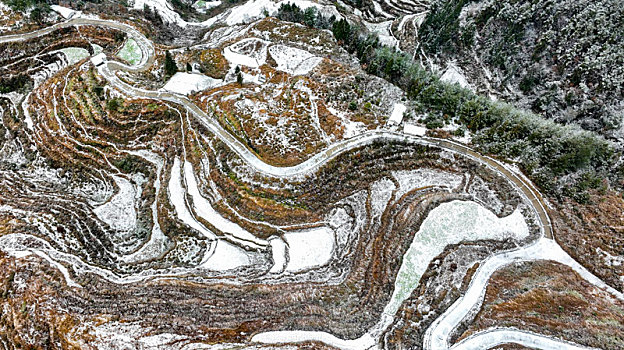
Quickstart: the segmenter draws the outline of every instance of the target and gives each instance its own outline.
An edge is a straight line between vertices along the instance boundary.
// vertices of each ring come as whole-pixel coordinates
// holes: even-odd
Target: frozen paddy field
[[[440,193],[472,195],[475,200],[454,200],[439,205],[430,211],[417,232],[404,256],[394,284],[394,292],[378,324],[359,339],[343,339],[328,332],[290,331],[264,332],[255,334],[254,341],[264,343],[320,341],[342,348],[362,349],[376,346],[380,334],[394,318],[398,306],[412,293],[430,262],[449,244],[486,239],[524,241],[529,234],[526,212],[538,210],[529,191],[525,191],[522,205],[500,216],[505,207],[484,181],[473,181],[480,187],[478,191],[465,188],[468,176],[430,169],[403,170],[391,172],[362,191],[338,202],[351,201],[349,206],[335,206],[320,222],[308,223],[313,228],[297,229],[278,227],[282,231],[266,239],[260,239],[253,229],[245,228],[216,210],[214,193],[209,192],[205,176],[194,172],[193,164],[186,160],[186,150],[167,159],[152,155],[148,149],[129,151],[155,165],[158,180],[150,184],[160,196],[151,204],[153,220],[151,236],[140,239],[127,235],[137,220],[137,195],[146,185],[142,176],[102,172],[111,184],[99,186],[89,198],[87,209],[93,211],[95,225],[101,226],[107,237],[118,235],[118,241],[133,239],[144,245],[134,252],[113,248],[111,254],[118,264],[156,259],[165,252],[169,243],[158,225],[159,219],[158,201],[165,201],[173,209],[167,212],[179,225],[200,235],[195,241],[189,239],[177,257],[193,266],[145,270],[121,276],[74,254],[80,248],[79,242],[63,245],[60,239],[52,245],[40,238],[33,238],[26,234],[9,234],[0,238],[0,247],[17,257],[39,256],[59,270],[70,288],[82,287],[71,277],[91,272],[118,284],[150,280],[183,278],[208,271],[213,278],[210,282],[241,284],[248,282],[242,275],[248,270],[265,272],[264,281],[281,284],[285,280],[298,282],[325,282],[324,277],[310,273],[316,270],[331,273],[332,259],[343,258],[366,224],[378,225],[398,198],[417,190],[434,189]],[[479,305],[480,298],[494,270],[519,259],[555,259],[573,267],[590,282],[617,294],[567,256],[552,240],[541,238],[535,244],[498,254],[483,260],[466,295],[435,324],[426,343],[431,349],[448,348],[449,333]],[[443,141],[385,132],[364,133],[349,140],[333,144],[308,160],[289,169],[268,165],[215,125],[210,131],[244,160],[248,166],[259,173],[273,175],[282,180],[298,180],[312,175],[338,154],[381,141],[399,141],[431,146]],[[559,340],[537,335],[522,335],[508,329],[480,334],[456,346],[477,347],[498,342],[502,334],[539,347],[565,346]],[[113,79],[110,75],[101,74],[113,85],[133,97],[163,98],[186,107],[187,118],[195,117],[212,127],[202,114],[193,110],[189,102],[170,94],[127,88]],[[32,220],[40,230],[39,235],[59,238],[61,231],[52,217],[34,217],[7,204],[1,211],[22,215],[24,220]],[[295,75],[307,56],[295,65],[288,65],[287,59],[300,52],[277,52],[284,60],[283,70]],[[484,165],[503,173],[493,160],[469,154]],[[454,156],[459,156],[461,148],[443,143],[444,148],[453,149]],[[238,50],[237,59],[257,58]],[[146,48],[139,61],[146,63],[150,52]],[[161,343],[162,339],[149,338],[151,344]],[[69,138],[70,133],[62,127],[60,133]],[[140,44],[145,38],[136,37],[135,43]],[[330,282],[340,283],[340,275]],[[521,185],[517,184],[513,187],[519,192]],[[514,175],[504,174],[508,181]],[[40,129],[39,121],[32,126]],[[206,249],[200,249],[200,239]],[[233,216],[244,217],[243,212]]]

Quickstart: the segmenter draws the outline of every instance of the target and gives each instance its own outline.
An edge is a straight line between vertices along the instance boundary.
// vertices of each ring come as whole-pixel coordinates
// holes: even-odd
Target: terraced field
[[[0,320],[0,340],[15,347],[116,349],[281,348],[391,348],[414,340],[427,349],[492,347],[511,342],[537,348],[580,348],[573,340],[523,329],[475,327],[458,340],[457,335],[491,299],[488,283],[496,271],[516,262],[550,259],[570,267],[584,283],[621,303],[624,297],[569,256],[555,241],[547,202],[533,184],[510,165],[481,154],[455,140],[405,134],[393,129],[386,121],[396,105],[406,98],[401,90],[365,73],[328,33],[271,18],[242,20],[233,9],[202,25],[209,29],[203,41],[187,48],[172,48],[157,44],[129,24],[79,14],[50,27],[21,34],[0,36],[2,76],[28,74],[22,88],[0,95],[2,126],[0,157],[0,257],[4,310]],[[410,13],[423,4],[385,1],[380,10],[391,13]],[[168,76],[160,66],[170,57],[188,70]],[[480,313],[477,319],[484,325],[491,315]]]

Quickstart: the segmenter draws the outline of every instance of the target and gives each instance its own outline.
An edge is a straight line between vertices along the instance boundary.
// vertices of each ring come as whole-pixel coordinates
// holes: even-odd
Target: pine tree
[[[169,51],[167,51],[165,57],[164,67],[165,75],[167,76],[171,76],[175,74],[178,70],[177,66]]]
[[[316,22],[317,16],[317,9],[314,7],[308,7],[304,12],[303,20],[306,25],[310,27],[314,27]]]
[[[239,66],[236,66],[235,71],[237,82],[240,86],[241,85],[243,84],[243,80],[242,73]]]

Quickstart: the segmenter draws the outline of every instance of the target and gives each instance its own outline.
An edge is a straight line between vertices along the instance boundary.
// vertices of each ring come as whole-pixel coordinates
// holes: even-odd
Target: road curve
[[[515,261],[539,259],[553,259],[549,251],[539,250],[546,247],[562,249],[551,239],[553,235],[551,222],[543,198],[535,186],[497,160],[480,154],[467,146],[449,140],[414,136],[388,131],[370,131],[351,138],[334,143],[300,164],[289,167],[277,167],[266,163],[247,147],[185,96],[169,92],[146,90],[129,85],[117,77],[116,71],[137,72],[147,70],[153,64],[155,51],[152,43],[137,30],[126,24],[100,19],[78,17],[31,33],[11,35],[0,37],[0,43],[26,40],[49,34],[55,30],[66,27],[88,25],[103,26],[123,31],[136,41],[143,53],[141,61],[137,65],[129,66],[118,62],[108,61],[97,70],[115,87],[131,96],[172,102],[182,106],[207,128],[251,166],[264,174],[280,178],[304,176],[316,170],[337,156],[352,149],[379,141],[401,142],[442,148],[470,158],[492,169],[509,179],[531,203],[538,219],[542,238],[532,245],[510,252],[506,252],[492,257],[484,262],[471,282],[469,290],[427,330],[425,341],[425,349],[449,349],[448,338],[457,325],[468,315],[469,311],[480,305],[489,278],[494,271],[504,265]],[[592,283],[608,289],[614,294],[614,290],[592,275],[587,272],[584,277],[589,278]],[[496,332],[481,335],[481,342],[494,341]],[[580,266],[568,256],[566,264],[573,262]],[[536,251],[542,252],[533,256]]]
[[[490,349],[503,344],[510,343],[515,343],[529,348],[555,350],[595,350],[595,348],[586,347],[534,333],[510,328],[496,328],[480,332],[469,337],[454,345],[450,350],[477,350]]]
[[[183,106],[192,114],[207,128],[222,140],[247,163],[260,172],[272,176],[281,178],[302,176],[316,170],[338,155],[355,148],[379,141],[389,141],[441,147],[471,158],[491,168],[511,180],[532,204],[539,219],[543,235],[552,239],[552,227],[543,198],[537,189],[529,182],[506,167],[500,162],[490,157],[484,156],[464,145],[450,140],[422,137],[387,131],[370,131],[335,143],[322,150],[307,160],[294,166],[288,167],[278,167],[265,163],[252,151],[188,98],[184,95],[163,91],[155,91],[138,88],[124,82],[116,76],[115,72],[120,71],[133,72],[144,71],[150,68],[154,61],[154,47],[150,40],[132,26],[118,22],[93,18],[76,17],[39,30],[24,34],[16,34],[0,37],[0,43],[22,41],[49,34],[55,30],[67,27],[87,25],[100,26],[121,30],[136,41],[142,52],[142,60],[132,67],[115,61],[108,61],[97,69],[113,86],[134,97],[169,101]]]
[[[552,260],[569,266],[589,282],[608,291],[619,299],[624,300],[624,295],[606,284],[574,260],[552,239],[542,238],[532,244],[516,250],[501,253],[490,257],[481,264],[471,281],[467,291],[458,300],[433,322],[426,332],[423,343],[426,350],[446,349],[450,347],[449,336],[462,321],[476,308],[480,306],[484,298],[488,280],[495,271],[504,266],[516,262],[538,260]]]

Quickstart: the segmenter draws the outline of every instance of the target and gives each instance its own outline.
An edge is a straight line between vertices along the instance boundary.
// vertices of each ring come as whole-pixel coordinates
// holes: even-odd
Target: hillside
[[[354,350],[409,349],[624,349],[624,242],[624,164],[617,120],[622,109],[621,9],[616,2],[353,0],[90,0],[57,3],[53,0],[0,0],[0,349],[186,350],[199,349],[331,349]]]
[[[454,1],[434,0],[430,5],[428,14],[419,30],[417,47],[406,45],[407,50],[415,49],[444,72],[449,65],[458,66],[470,85],[477,90],[562,123],[575,123],[588,130],[593,130],[622,141],[622,121],[624,113],[624,6],[620,0],[544,1]]]

